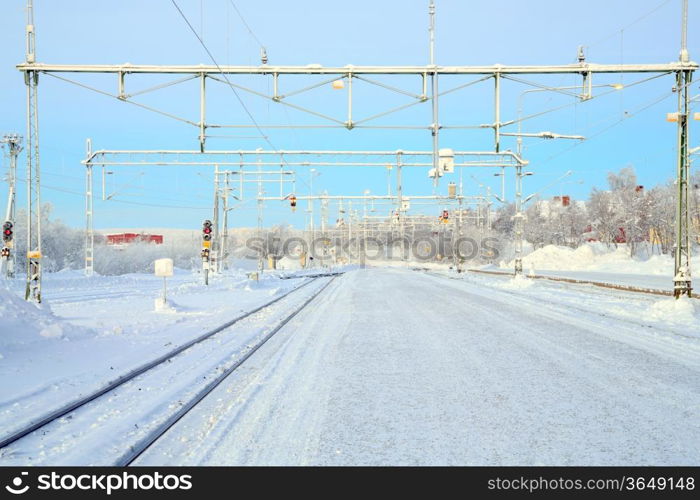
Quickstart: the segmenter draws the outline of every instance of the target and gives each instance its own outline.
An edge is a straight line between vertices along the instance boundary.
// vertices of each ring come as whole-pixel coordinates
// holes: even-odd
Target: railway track
[[[0,438],[0,459],[13,453],[13,449],[8,448],[34,436],[53,432],[57,429],[50,429],[53,424],[62,425],[71,420],[98,400],[105,399],[111,403],[113,399],[119,399],[115,392],[122,387],[127,391],[128,382],[137,382],[141,376],[147,376],[159,370],[173,370],[178,357],[186,356],[195,347],[235,326],[245,320],[252,321],[257,314],[274,314],[270,309],[285,298],[293,299],[295,293],[322,278],[316,277],[276,298],[217,327],[149,362],[116,378],[98,390],[77,399],[36,419],[31,423]],[[124,450],[124,445],[116,459],[111,460],[109,465],[127,466],[147,449],[232,373],[236,370],[261,347],[295,317],[336,278],[333,276],[309,296],[304,298],[302,303],[290,309],[282,309],[281,319],[252,343],[245,344],[242,352],[238,343],[238,352],[231,354],[222,354],[211,364],[213,368],[199,374],[195,379],[205,381],[183,399],[178,394],[176,400],[168,406],[175,408],[155,426]],[[199,366],[196,358],[188,362],[192,365]],[[186,372],[186,365],[182,371]]]
[[[652,295],[669,296],[674,296],[673,291],[641,287],[629,285],[625,285],[588,280],[533,274],[522,275],[529,279],[537,279],[581,285],[588,285],[603,288],[618,290],[627,292],[640,293]],[[513,273],[475,269],[468,269],[467,272],[492,275],[509,277],[513,277]],[[694,295],[693,298],[700,298]]]
[[[558,308],[585,314],[597,314],[603,318],[607,317],[605,313],[596,313],[590,309],[583,307],[579,307],[569,302],[549,302],[544,304],[536,298],[532,298],[520,292],[501,289],[499,287],[498,292],[504,294],[517,298],[523,304],[530,304],[534,310],[541,312],[545,310],[551,311],[550,317],[560,318],[561,316],[556,310]],[[630,290],[622,290],[617,288],[607,289],[609,287],[600,287],[600,289],[596,288],[589,288],[586,292],[590,294],[594,294],[598,296],[610,296],[619,298],[622,297],[614,292],[618,291],[627,292]],[[427,271],[424,274],[438,279],[449,280],[458,282],[463,281],[458,278],[444,274]],[[629,324],[636,328],[643,324],[631,318],[618,317],[617,320]],[[640,300],[646,300],[650,303],[653,301],[656,294],[646,294],[640,291],[636,291],[640,294]],[[682,332],[674,331],[674,335],[690,339],[694,339],[695,337],[683,334]],[[596,325],[588,322],[595,329]],[[665,340],[660,343],[665,343]]]

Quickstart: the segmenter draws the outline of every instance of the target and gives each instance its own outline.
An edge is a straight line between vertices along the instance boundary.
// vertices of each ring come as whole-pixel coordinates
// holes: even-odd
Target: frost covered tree
[[[45,272],[53,272],[65,269],[77,269],[83,265],[84,231],[67,226],[60,219],[50,220],[53,206],[47,203],[42,206],[41,213],[43,268]],[[20,209],[16,213],[15,232],[13,250],[16,257],[17,271],[19,272],[26,267],[26,247],[27,221],[26,210]]]

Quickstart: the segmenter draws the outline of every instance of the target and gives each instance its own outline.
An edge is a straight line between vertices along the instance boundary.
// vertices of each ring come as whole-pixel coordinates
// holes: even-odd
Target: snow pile
[[[562,246],[548,245],[530,253],[523,258],[523,266],[536,271],[543,270],[594,271],[636,274],[659,275],[667,275],[672,273],[673,263],[669,256],[661,255],[654,255],[646,260],[641,260],[630,257],[628,248],[623,246],[615,247],[608,247],[601,243],[587,243],[574,249]],[[514,262],[500,262],[500,268],[510,268],[514,267]]]
[[[659,300],[655,303],[643,313],[643,319],[650,321],[660,321],[682,325],[697,325],[700,318],[696,317],[696,306],[691,299],[685,297],[678,299],[672,298]]]
[[[497,283],[494,285],[502,289],[513,290],[521,290],[529,288],[534,284],[534,281],[525,277],[521,275],[518,275],[505,282],[501,283]]]
[[[92,331],[82,327],[75,326],[55,316],[47,305],[27,302],[14,293],[4,288],[0,288],[0,316],[2,320],[0,324],[0,349],[5,350],[12,346],[17,346],[45,339],[64,339],[68,340],[76,338],[95,335]]]
[[[168,313],[175,313],[176,311],[175,307],[174,307],[173,303],[162,297],[159,297],[154,300],[154,308],[155,312]]]
[[[302,269],[301,263],[299,258],[291,258],[284,255],[277,263],[277,269],[284,270],[298,270]]]

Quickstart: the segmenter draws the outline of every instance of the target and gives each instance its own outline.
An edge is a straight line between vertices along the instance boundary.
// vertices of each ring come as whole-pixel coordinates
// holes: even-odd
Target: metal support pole
[[[86,167],[86,222],[85,245],[85,272],[86,276],[92,276],[94,273],[94,228],[93,217],[94,213],[93,198],[93,165],[87,162]],[[91,142],[88,138],[86,142],[87,148],[87,158],[89,159],[92,153],[91,148]]]
[[[689,117],[689,89],[692,78],[692,70],[684,70],[676,72],[676,88],[678,95],[678,110],[677,177],[676,181],[677,189],[676,224],[676,241],[674,251],[674,296],[678,298],[684,295],[692,296],[690,257],[690,216],[688,190],[689,176],[688,121]],[[679,58],[681,63],[689,63],[689,54],[687,48],[687,35],[688,1],[683,0],[681,26],[681,48]]]
[[[687,32],[688,10],[688,0],[683,0],[682,7],[681,34],[681,41],[680,62],[685,63],[689,63],[689,54],[687,48]]]
[[[228,202],[230,194],[229,177],[230,172],[226,171],[224,175],[223,204],[223,225],[221,243],[220,261],[222,270],[226,269],[227,256],[228,250],[228,217],[229,209]]]
[[[689,179],[688,130],[689,106],[689,88],[692,76],[692,71],[679,71],[677,75],[678,109],[678,141],[677,164],[677,202],[675,218],[676,226],[676,239],[674,251],[674,296],[678,298],[684,295],[691,296],[692,291],[691,282],[690,253],[690,216],[688,191]]]
[[[399,234],[403,244],[404,231],[403,228],[403,218],[402,214],[403,206],[403,199],[402,176],[402,153],[400,150],[397,154],[397,217],[397,221],[399,228]],[[403,251],[402,254],[403,257]]]
[[[27,279],[25,293],[25,299],[29,301],[41,302],[41,227],[40,172],[39,138],[38,103],[37,89],[39,73],[35,70],[25,72],[25,82],[27,90],[26,108],[27,112],[27,170],[26,174],[27,190]],[[27,5],[26,48],[26,63],[35,63],[35,44],[33,18],[33,0],[28,0]]]
[[[515,259],[514,272],[515,276],[522,275],[523,234],[523,219],[524,217],[522,211],[522,182],[523,174],[521,165],[517,165],[516,168],[515,191],[515,210],[514,221],[515,243]]]
[[[500,111],[500,87],[501,73],[494,73],[495,85],[495,120],[494,124],[495,142],[495,150],[497,153],[500,152],[500,130],[501,126]]]
[[[310,248],[310,255],[312,256],[314,248],[315,232],[314,202],[313,179],[316,172],[315,169],[311,169],[310,174],[310,193],[311,197],[309,200],[310,226],[310,233],[311,237]],[[311,262],[310,258],[307,263]]]
[[[431,80],[432,86],[432,118],[433,122],[432,127],[432,138],[433,160],[433,166],[435,174],[434,181],[434,186],[437,186],[439,178],[439,128],[438,87],[438,77],[437,72],[433,72]]]
[[[7,181],[8,181],[8,197],[4,223],[10,223],[13,228],[15,224],[16,202],[16,175],[18,154],[22,151],[21,140],[22,138],[16,134],[10,134],[3,137],[0,143],[7,144],[8,148],[9,166]],[[4,274],[6,278],[14,278],[16,260],[15,256],[15,252],[12,251],[14,242],[11,240],[4,243],[3,247],[2,264],[4,268]]]
[[[85,276],[91,276],[94,274],[94,240],[93,217],[93,165],[86,165],[86,222],[85,245]]]
[[[429,61],[430,65],[434,65],[435,57],[434,51],[435,45],[435,7],[434,0],[430,0],[429,7]]]
[[[491,228],[491,203],[492,205],[491,198],[491,187],[487,185],[487,195],[485,201],[484,199],[486,210],[486,227],[487,233]]]
[[[347,119],[346,126],[350,131],[354,126],[352,118],[353,98],[352,85],[353,77],[352,73],[347,73],[348,85],[348,115]]]
[[[260,163],[261,161],[259,154],[258,157],[258,179],[257,202],[257,234],[259,239],[262,239],[263,235],[263,194],[264,196],[262,178],[260,173],[262,167]],[[266,245],[260,252],[257,269],[259,273],[262,273],[264,269],[264,259],[266,256]]]
[[[350,245],[352,241],[353,235],[353,229],[352,222],[353,218],[352,211],[352,201],[349,201],[348,204],[348,249],[350,249]]]
[[[200,151],[203,152],[205,151],[206,132],[206,122],[205,124],[206,116],[206,74],[201,72],[200,77],[200,111],[199,132]]]
[[[431,74],[432,108],[432,122],[431,131],[432,135],[433,165],[434,172],[433,185],[437,187],[439,176],[439,116],[438,101],[439,97],[438,82],[438,73],[435,69]],[[429,57],[431,66],[435,67],[435,5],[433,0],[431,0],[429,6],[429,16],[430,20],[429,29],[430,38]]]
[[[463,209],[462,200],[461,196],[458,200],[458,212],[455,218],[455,222],[457,226],[455,231],[453,231],[452,244],[453,262],[453,266],[457,272],[461,272],[461,261],[460,256],[458,251],[459,249],[458,245],[454,244],[461,239],[462,233],[462,219],[463,215],[462,213]]]
[[[214,189],[213,212],[213,220],[212,218],[213,225],[211,253],[210,261],[211,263],[211,271],[214,273],[220,273],[220,247],[219,234],[220,236],[219,227],[219,200],[220,196],[219,177],[219,172],[218,165],[215,165],[214,178]]]
[[[501,170],[501,200],[505,200],[505,176],[506,178],[505,171],[505,167],[502,167]]]

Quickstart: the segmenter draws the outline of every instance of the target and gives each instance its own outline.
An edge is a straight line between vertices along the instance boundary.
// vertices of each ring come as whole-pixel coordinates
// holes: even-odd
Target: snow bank
[[[0,324],[0,352],[44,339],[63,339],[67,340],[94,335],[92,331],[82,327],[75,326],[55,316],[46,304],[41,305],[27,302],[16,294],[4,288],[0,288],[0,316],[2,320]]]
[[[633,274],[664,275],[672,274],[673,262],[670,256],[660,255],[654,255],[646,260],[642,260],[630,257],[628,248],[622,246],[609,248],[601,243],[587,243],[575,249],[552,245],[545,246],[530,253],[523,258],[523,265],[525,269],[548,270],[595,271]],[[514,262],[500,262],[500,268],[510,268],[514,267]]]
[[[277,269],[284,270],[298,270],[302,269],[302,267],[299,258],[292,258],[285,256],[280,259],[277,263]]]
[[[672,298],[659,300],[655,303],[643,313],[643,319],[650,321],[660,321],[683,325],[696,325],[700,319],[696,317],[696,306],[691,299],[685,297],[678,299]]]
[[[493,285],[497,287],[508,290],[523,290],[531,287],[534,283],[534,281],[525,277],[521,275],[518,275],[505,282],[498,282]]]

